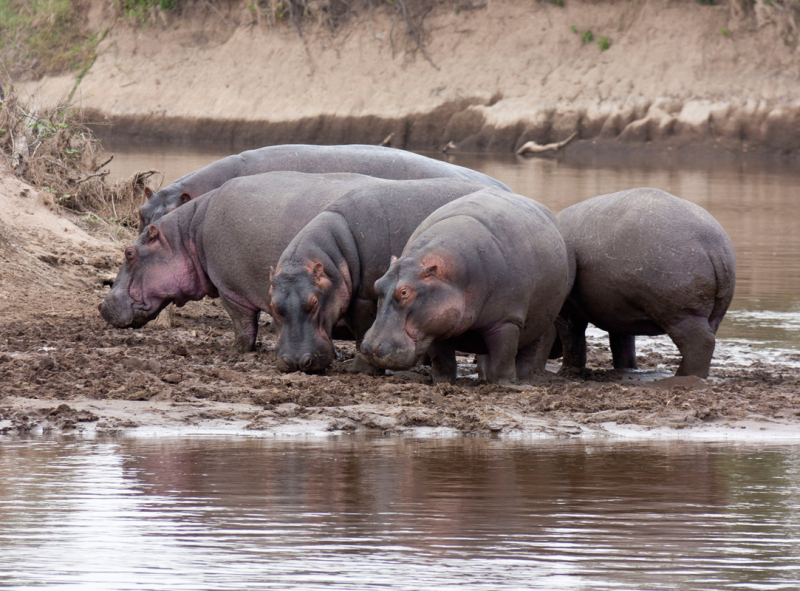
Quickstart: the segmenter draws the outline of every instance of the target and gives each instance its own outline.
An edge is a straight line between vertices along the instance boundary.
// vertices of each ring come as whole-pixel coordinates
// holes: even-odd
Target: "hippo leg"
[[[486,375],[488,360],[488,355],[476,355],[476,365],[478,377],[478,381],[486,381]]]
[[[356,341],[356,354],[354,359],[346,364],[345,371],[352,373],[359,373],[374,376],[384,375],[386,370],[377,368],[369,364],[360,353],[361,344],[363,340],[364,336],[371,326],[377,314],[377,303],[370,300],[366,300],[358,298],[354,298],[351,304],[349,312],[349,317],[345,322],[354,336]]]
[[[428,351],[431,361],[431,367],[430,374],[434,384],[445,382],[454,384],[457,376],[456,349],[449,341],[435,342],[429,347]]]
[[[613,362],[614,369],[638,369],[635,348],[635,336],[627,334],[615,332],[609,332],[609,339]]]
[[[705,379],[709,372],[711,361],[715,347],[715,336],[706,318],[698,316],[687,316],[667,327],[666,331],[681,353],[682,359],[676,374],[678,376],[694,375]]]
[[[520,329],[517,324],[505,323],[481,333],[488,350],[488,360],[485,371],[488,383],[507,384],[512,384],[516,382],[516,367],[515,362],[518,346]]]
[[[255,346],[258,329],[258,323],[259,309],[254,309],[246,308],[221,295],[221,299],[223,306],[231,318],[233,323],[234,331],[234,348],[237,352],[244,353],[254,350]]]
[[[581,370],[586,367],[587,349],[585,333],[588,323],[570,304],[566,303],[556,321],[556,325],[563,349],[563,356],[561,372],[576,369]]]
[[[517,353],[515,361],[517,383],[529,383],[535,373],[544,373],[546,369],[546,364],[550,352],[557,337],[555,325],[551,325],[549,329],[537,339],[520,349]]]

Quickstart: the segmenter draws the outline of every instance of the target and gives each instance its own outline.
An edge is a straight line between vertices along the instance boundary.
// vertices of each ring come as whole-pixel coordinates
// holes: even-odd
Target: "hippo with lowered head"
[[[199,300],[206,296],[219,297],[233,321],[237,351],[249,351],[255,346],[260,310],[270,310],[270,266],[276,265],[281,254],[300,230],[329,204],[342,196],[379,189],[377,183],[388,182],[357,174],[309,174],[293,172],[274,172],[259,175],[237,178],[176,210],[148,226],[137,242],[125,250],[126,260],[105,300],[100,305],[100,314],[116,327],[140,327],[156,317],[160,310],[173,301],[180,306],[191,300]],[[438,179],[442,186],[450,183],[460,186],[465,182],[451,179]]]
[[[564,349],[563,368],[584,369],[586,362],[585,330],[589,322],[609,333],[614,368],[619,369],[636,369],[635,335],[668,334],[683,356],[677,374],[707,377],[715,346],[715,334],[734,295],[736,259],[732,242],[718,222],[701,207],[657,189],[638,188],[591,198],[567,208],[557,215],[561,229],[574,248],[577,266],[575,284],[559,319],[559,333]]]
[[[528,382],[535,372],[543,372],[550,348],[556,336],[554,322],[572,286],[574,265],[570,249],[559,231],[555,216],[543,206],[527,198],[491,189],[484,189],[443,206],[430,215],[413,233],[399,259],[393,260],[387,273],[374,284],[379,297],[377,318],[362,342],[361,349],[368,362],[378,367],[397,370],[411,368],[426,352],[432,357],[431,374],[434,382],[456,381],[456,350],[486,355],[481,364],[485,379],[491,383]]]
[[[283,371],[321,371],[331,364],[335,354],[332,339],[332,328],[342,320],[359,342],[374,321],[378,297],[373,285],[387,270],[392,256],[400,254],[410,235],[427,216],[442,205],[486,188],[484,184],[450,179],[396,180],[370,179],[350,193],[332,203],[299,232],[280,258],[272,279],[271,312],[277,335],[276,354],[278,368]],[[357,357],[350,369],[359,371],[376,371]]]
[[[298,144],[273,146],[247,151],[218,160],[177,180],[168,186],[154,193],[149,188],[145,190],[148,200],[140,209],[140,232],[159,218],[191,200],[221,186],[230,179],[276,171],[290,171],[310,173],[356,173],[380,178],[402,180],[446,177],[475,182],[511,191],[506,185],[488,176],[473,170],[402,150],[385,147],[366,145],[320,146]]]

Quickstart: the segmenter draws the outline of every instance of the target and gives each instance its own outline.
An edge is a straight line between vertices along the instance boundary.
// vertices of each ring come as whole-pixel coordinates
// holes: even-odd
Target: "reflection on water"
[[[789,165],[758,163],[714,163],[698,168],[672,167],[667,163],[634,168],[621,165],[568,163],[545,159],[524,159],[509,155],[468,155],[447,156],[447,161],[479,170],[504,182],[517,192],[543,202],[556,212],[591,196],[639,186],[656,187],[699,204],[715,216],[731,237],[737,251],[737,275],[736,296],[730,310],[739,312],[772,311],[784,313],[786,323],[762,323],[763,318],[738,316],[734,324],[727,319],[720,328],[721,338],[752,338],[767,343],[800,348],[800,335],[796,328],[800,318],[800,230],[800,209],[796,206],[800,193],[800,171]],[[158,168],[166,173],[166,183],[230,153],[226,150],[190,151],[184,148],[130,149],[115,150],[112,174],[125,177],[136,170]]]
[[[798,588],[800,581],[800,451],[796,447],[674,443],[512,443],[480,438],[429,440],[342,438],[308,442],[243,439],[167,439],[100,442],[0,441],[0,586],[54,585],[86,589],[269,589],[366,588],[415,589],[647,589]]]

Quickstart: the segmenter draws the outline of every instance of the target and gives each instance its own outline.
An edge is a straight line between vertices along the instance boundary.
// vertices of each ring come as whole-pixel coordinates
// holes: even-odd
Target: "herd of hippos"
[[[456,351],[476,354],[479,377],[493,384],[525,383],[544,371],[547,360],[563,356],[562,371],[582,370],[587,362],[585,331],[589,322],[608,332],[615,369],[636,369],[635,335],[668,334],[682,355],[677,374],[707,377],[715,345],[715,334],[734,294],[736,262],[733,244],[719,223],[703,208],[655,188],[638,188],[590,198],[554,215],[545,205],[513,193],[505,184],[476,171],[401,150],[365,145],[333,146],[283,145],[248,151],[218,161],[185,176],[155,193],[147,189],[148,202],[140,208],[141,237],[125,250],[125,261],[99,312],[115,327],[142,327],[168,305],[219,296],[233,323],[237,351],[255,348],[260,311],[270,313],[276,333],[276,367],[282,371],[322,372],[337,357],[332,339],[355,339],[358,353],[350,369],[368,373],[407,369],[424,360],[435,383],[456,380]]]

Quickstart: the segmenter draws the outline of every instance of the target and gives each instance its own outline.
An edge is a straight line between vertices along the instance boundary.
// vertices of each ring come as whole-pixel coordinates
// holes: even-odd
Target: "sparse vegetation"
[[[85,220],[135,228],[138,221],[138,207],[144,200],[144,188],[148,179],[159,171],[139,172],[131,178],[111,185],[105,181],[109,172],[102,169],[113,159],[103,152],[99,142],[85,124],[85,117],[82,111],[67,103],[41,108],[34,99],[25,102],[19,98],[13,87],[5,88],[5,97],[0,103],[0,164],[28,183],[42,190],[46,201],[52,208],[63,208],[84,214]]]
[[[608,37],[606,36],[601,36],[597,41],[597,43],[599,47],[601,52],[606,50],[610,48],[610,41]]]
[[[583,33],[582,38],[582,42],[587,43],[592,42],[594,38],[593,32],[590,30],[588,30]]]
[[[82,68],[93,59],[98,37],[82,27],[81,17],[70,0],[0,0],[0,61],[13,75],[25,71],[37,74],[49,73]]]

